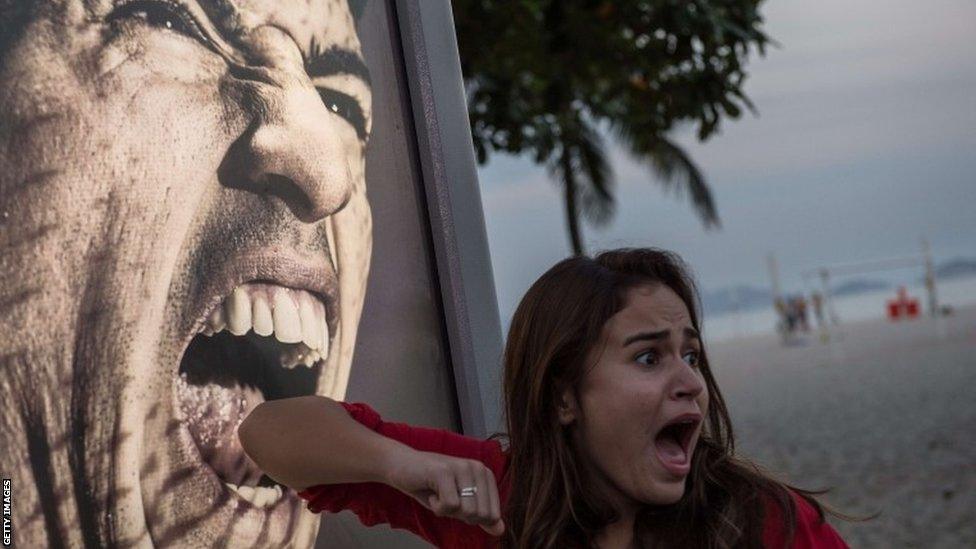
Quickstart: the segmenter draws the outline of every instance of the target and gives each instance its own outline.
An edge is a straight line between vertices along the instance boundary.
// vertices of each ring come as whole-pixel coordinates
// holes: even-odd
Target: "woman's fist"
[[[435,453],[414,451],[401,456],[391,468],[389,485],[409,495],[438,516],[458,519],[470,524],[477,525],[491,535],[500,536],[504,531],[504,525],[501,519],[500,506],[497,484],[493,473],[481,461],[451,457]],[[461,492],[464,487],[467,494],[474,491],[473,495],[462,496]]]

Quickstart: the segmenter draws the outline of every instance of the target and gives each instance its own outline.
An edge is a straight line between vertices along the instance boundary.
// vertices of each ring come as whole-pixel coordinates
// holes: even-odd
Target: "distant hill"
[[[738,285],[710,291],[703,292],[702,299],[703,308],[708,315],[722,314],[768,307],[772,306],[772,295],[770,289],[745,285]],[[881,280],[861,279],[854,279],[843,282],[832,289],[832,296],[837,297],[843,297],[891,288],[890,283]],[[792,296],[796,292],[787,292],[786,296]]]
[[[935,268],[936,279],[945,279],[958,278],[972,276],[976,276],[976,259],[964,258],[956,258],[940,264]]]
[[[891,287],[890,283],[881,280],[861,279],[853,279],[838,285],[831,289],[833,297],[839,297],[848,296],[887,289]]]
[[[756,309],[771,306],[772,298],[770,289],[745,285],[738,285],[710,291],[703,291],[702,302],[705,312],[711,315]],[[831,288],[832,297],[845,297],[892,288],[892,283],[875,279],[849,279]],[[938,264],[936,268],[936,278],[944,280],[976,276],[976,259],[968,258],[956,258]],[[790,291],[786,295],[793,295]]]
[[[719,314],[771,306],[772,295],[768,289],[742,285],[724,288],[713,291],[705,291],[702,296],[703,309],[709,314]]]

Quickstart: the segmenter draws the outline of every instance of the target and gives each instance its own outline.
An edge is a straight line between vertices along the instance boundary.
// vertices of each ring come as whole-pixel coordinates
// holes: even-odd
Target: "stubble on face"
[[[17,538],[23,546],[57,541],[79,544],[177,544],[188,539],[247,543],[313,539],[318,518],[303,516],[296,501],[274,514],[259,512],[238,502],[202,468],[176,411],[173,383],[181,354],[199,321],[200,300],[221,298],[206,294],[213,272],[244,279],[268,265],[223,269],[243,252],[288,257],[300,262],[320,258],[340,270],[336,347],[317,385],[320,394],[343,396],[369,264],[371,224],[363,176],[364,139],[325,112],[312,85],[343,91],[369,110],[368,86],[343,73],[310,83],[300,64],[313,37],[320,46],[359,53],[355,29],[344,2],[186,2],[221,38],[221,47],[129,17],[114,27],[106,19],[119,8],[106,1],[33,4],[25,28],[2,56],[0,100],[0,272],[6,283],[0,293],[1,366],[0,392],[7,410],[0,425],[0,446],[23,461],[4,464],[18,486]],[[227,163],[250,166],[250,176],[265,169],[252,149],[235,148],[264,127],[280,131],[274,145],[293,153],[292,172],[346,182],[342,203],[316,210],[295,197],[308,192],[269,188],[267,179],[224,176]],[[333,137],[323,143],[297,116],[321,117]],[[247,66],[263,54],[264,81],[229,67]],[[328,190],[328,181],[301,182]],[[330,159],[331,165],[316,164],[312,156]]]

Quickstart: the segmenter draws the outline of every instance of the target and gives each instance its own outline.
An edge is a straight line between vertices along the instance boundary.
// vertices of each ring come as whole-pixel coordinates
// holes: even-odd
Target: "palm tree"
[[[613,172],[605,157],[603,138],[588,124],[578,120],[568,130],[564,130],[560,150],[548,167],[550,173],[562,186],[566,220],[573,253],[579,255],[585,253],[580,226],[580,216],[594,226],[604,226],[613,217],[615,202],[613,190]],[[665,137],[649,132],[641,133],[641,129],[621,121],[614,126],[620,142],[627,147],[634,157],[648,165],[656,177],[654,181],[680,193],[686,192],[706,227],[717,227],[720,222],[711,192],[699,168],[681,147]]]
[[[759,0],[653,0],[622,2],[588,0],[456,0],[453,5],[475,147],[480,164],[487,161],[490,150],[515,154],[530,152],[561,186],[569,236],[575,254],[584,254],[580,218],[598,226],[612,219],[614,211],[613,173],[605,154],[605,136],[610,136],[650,169],[654,181],[688,195],[706,227],[719,226],[719,217],[706,180],[688,153],[666,136],[676,123],[690,122],[698,124],[698,138],[705,141],[718,127],[722,118],[738,118],[743,107],[754,108],[741,90],[745,75],[742,64],[753,45],[762,53],[768,39],[760,30]]]

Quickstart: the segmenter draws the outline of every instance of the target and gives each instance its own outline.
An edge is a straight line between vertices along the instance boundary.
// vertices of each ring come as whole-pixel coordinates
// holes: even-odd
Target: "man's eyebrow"
[[[357,77],[367,85],[371,84],[368,68],[360,54],[351,50],[334,46],[323,50],[313,41],[309,49],[310,53],[306,61],[306,71],[311,78],[332,76],[338,74],[345,74]]]
[[[654,332],[643,332],[632,335],[625,339],[623,346],[627,346],[638,341],[655,341],[664,340],[669,337],[670,331],[668,330],[662,330]],[[682,330],[686,338],[700,340],[700,335],[698,331],[691,327],[686,327]]]

